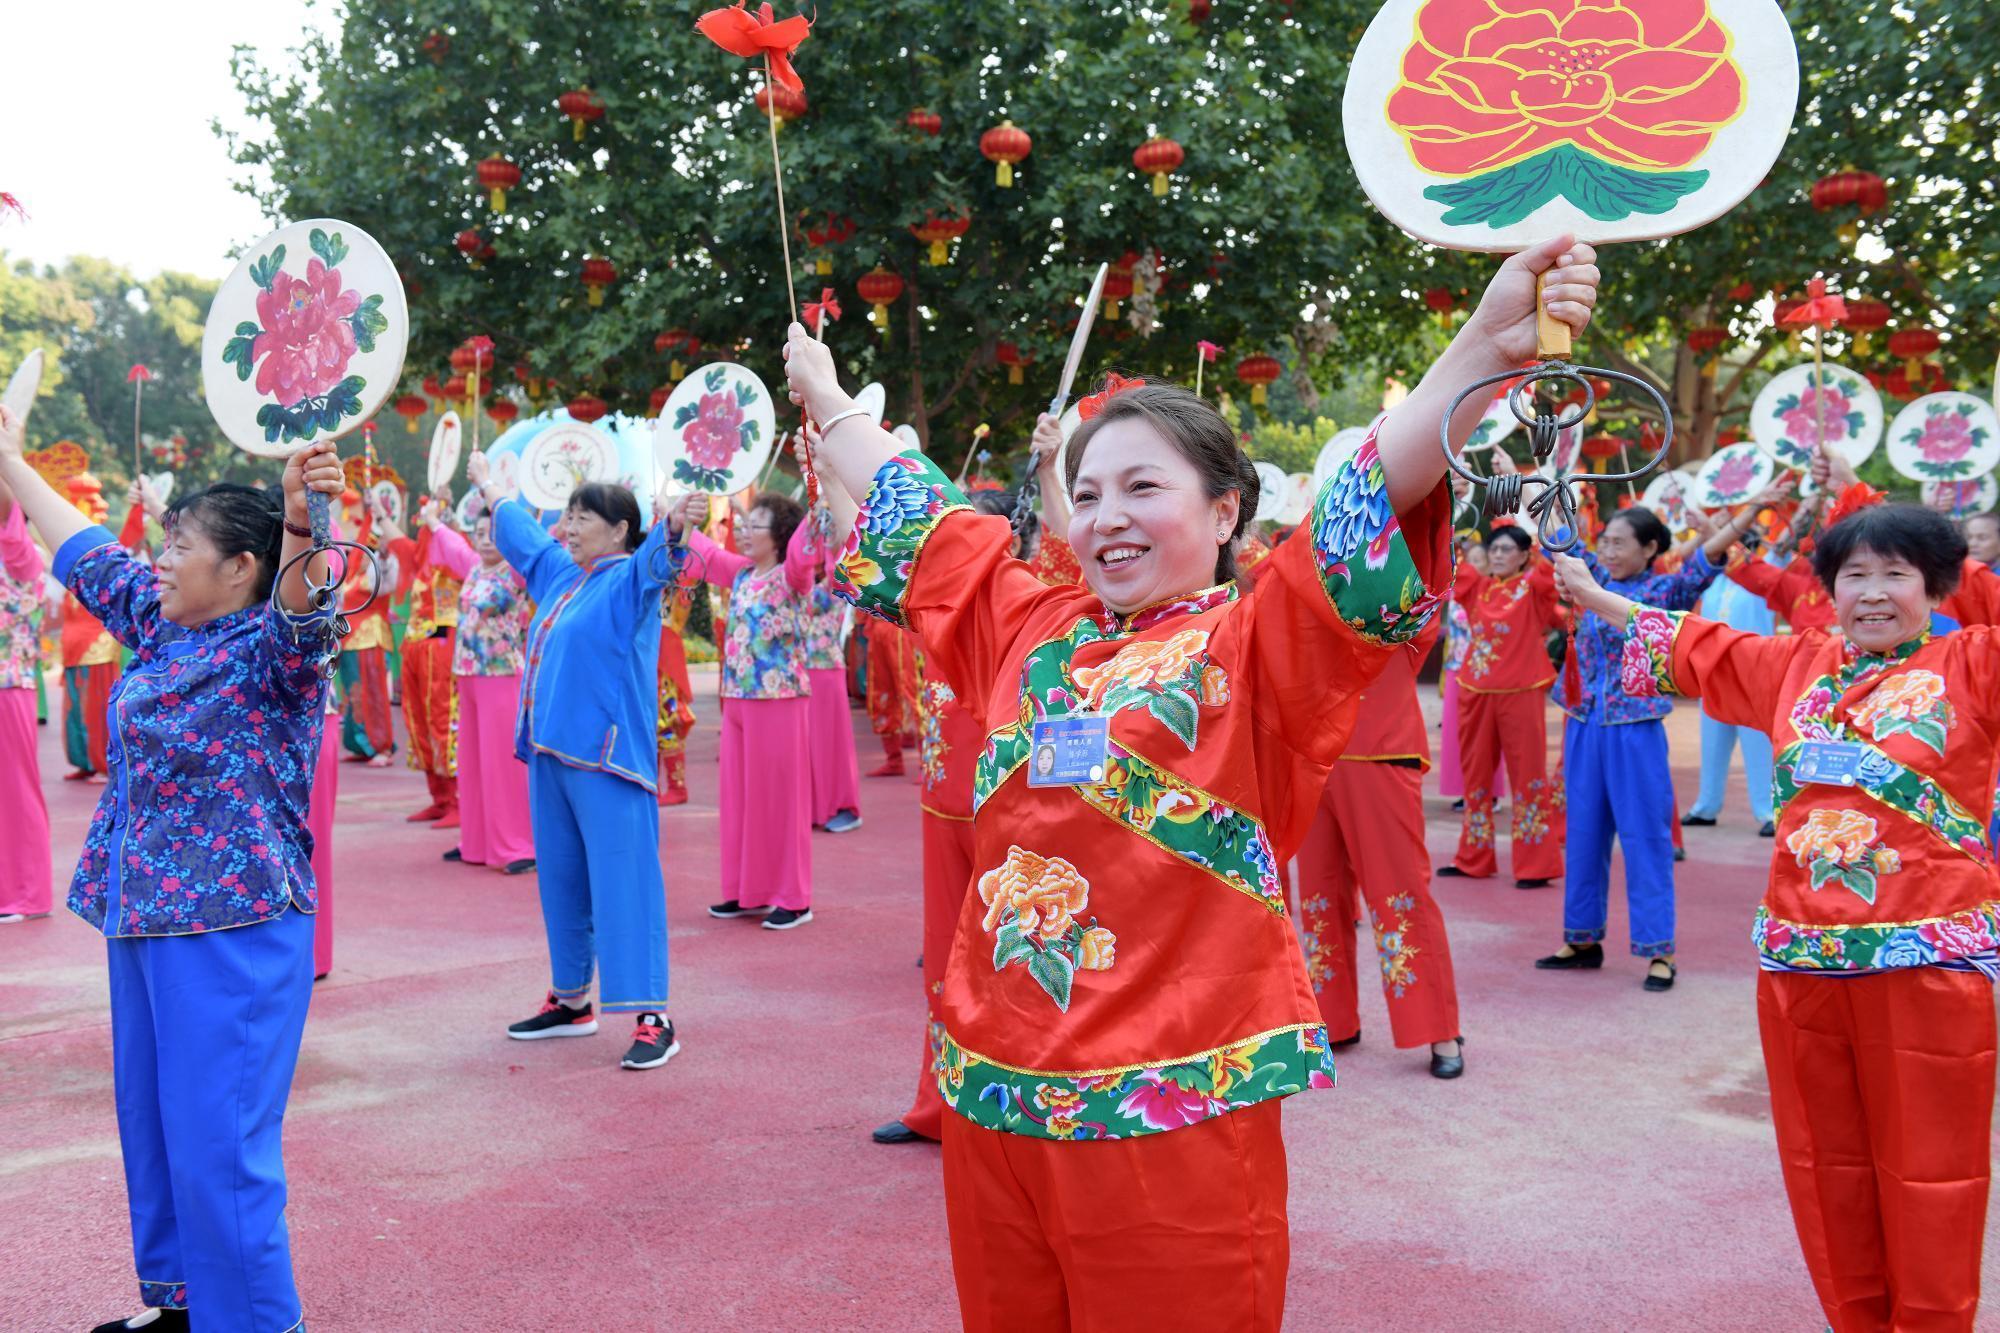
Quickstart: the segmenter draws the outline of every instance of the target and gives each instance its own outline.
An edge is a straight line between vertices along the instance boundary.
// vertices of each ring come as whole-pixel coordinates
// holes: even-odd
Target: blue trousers
[[[1564,942],[1575,945],[1601,942],[1606,936],[1612,840],[1615,836],[1623,853],[1632,953],[1642,957],[1672,956],[1674,949],[1675,909],[1671,830],[1673,802],[1666,733],[1662,721],[1607,725],[1567,720],[1564,739],[1569,804],[1565,875]]]
[[[271,1333],[303,1327],[284,1214],[287,1193],[280,1137],[312,990],[313,917],[295,909],[270,922],[201,934],[107,940],[115,1095],[141,1299],[147,1304],[186,1307],[194,1329],[222,1333]]]
[[[1773,749],[1769,737],[1758,729],[1728,725],[1711,718],[1704,708],[1700,717],[1701,775],[1698,795],[1689,813],[1712,819],[1717,817],[1723,808],[1727,778],[1735,746],[1741,743],[1749,804],[1754,821],[1760,825],[1773,819],[1772,788]]]
[[[605,1012],[666,1012],[668,1000],[668,956],[665,895],[659,855],[657,797],[636,783],[602,772],[573,768],[539,753],[530,762],[530,804],[541,899],[551,962],[552,988],[561,999],[573,999],[588,994],[594,971],[600,975],[599,1006]]]

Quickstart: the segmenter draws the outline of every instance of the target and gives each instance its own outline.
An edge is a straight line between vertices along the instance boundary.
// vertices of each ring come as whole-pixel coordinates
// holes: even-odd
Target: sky
[[[30,218],[0,220],[0,249],[9,265],[24,257],[40,265],[84,253],[120,262],[142,278],[167,268],[222,279],[234,267],[229,252],[272,229],[255,202],[232,187],[244,175],[209,124],[216,117],[238,131],[252,128],[228,71],[235,44],[254,46],[270,65],[305,32],[337,27],[337,0],[257,0],[245,4],[212,0],[58,0],[8,6],[4,29],[10,58],[0,93],[0,188],[19,198]]]

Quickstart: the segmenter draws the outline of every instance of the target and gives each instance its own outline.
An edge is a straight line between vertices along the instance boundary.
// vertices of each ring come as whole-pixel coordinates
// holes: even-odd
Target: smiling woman
[[[1175,386],[1118,384],[1085,402],[1068,463],[1073,513],[1066,526],[1087,586],[1046,586],[1016,557],[1009,522],[977,513],[935,463],[859,419],[824,347],[795,325],[786,351],[793,398],[827,426],[814,457],[838,527],[854,526],[840,589],[864,611],[915,631],[933,677],[949,686],[986,738],[973,778],[973,873],[944,982],[938,1052],[947,1212],[965,1327],[1107,1327],[1134,1309],[1170,1306],[1189,1327],[1276,1329],[1282,1318],[1288,1238],[1279,1100],[1333,1082],[1331,1052],[1278,875],[1309,827],[1366,685],[1433,615],[1450,572],[1449,510],[1437,433],[1457,380],[1500,371],[1533,353],[1534,273],[1550,269],[1551,312],[1581,327],[1599,278],[1590,251],[1563,239],[1510,259],[1441,363],[1321,489],[1308,520],[1262,564],[1254,592],[1233,583],[1230,548],[1255,506],[1258,481],[1227,423],[1201,398]],[[1461,444],[1481,415],[1476,404],[1449,423]],[[1171,1201],[1145,1182],[1175,1180]]]

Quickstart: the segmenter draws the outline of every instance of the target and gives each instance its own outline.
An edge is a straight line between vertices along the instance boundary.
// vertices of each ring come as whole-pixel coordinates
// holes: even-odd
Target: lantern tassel
[[[497,212],[504,212],[506,208],[506,189],[496,186],[489,189],[489,204],[492,211]]]
[[[1001,188],[1012,188],[1014,181],[1014,176],[1012,164],[1002,160],[997,166],[996,177],[997,185]]]
[[[1165,197],[1169,191],[1169,176],[1165,173],[1154,173],[1152,179],[1152,192],[1157,197]]]
[[[949,263],[949,252],[947,242],[939,239],[930,241],[929,258],[929,265],[934,266],[943,266]]]

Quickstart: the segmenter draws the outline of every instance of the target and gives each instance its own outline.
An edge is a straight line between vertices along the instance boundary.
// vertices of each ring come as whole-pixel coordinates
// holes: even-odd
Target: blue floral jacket
[[[1555,701],[1572,720],[1610,725],[1628,724],[1661,718],[1673,709],[1671,699],[1660,696],[1635,697],[1625,692],[1620,682],[1620,668],[1626,637],[1623,625],[1613,627],[1595,613],[1583,613],[1574,638],[1581,684],[1580,699],[1569,700],[1569,671],[1557,673]],[[1697,546],[1678,571],[1670,574],[1649,572],[1635,579],[1612,580],[1593,553],[1583,556],[1592,574],[1605,588],[1636,603],[1668,610],[1691,611],[1722,571]]]
[[[307,811],[320,746],[326,688],[320,668],[339,649],[330,615],[294,632],[262,602],[188,630],[162,618],[154,572],[123,550],[106,528],[90,528],[69,539],[56,556],[55,575],[135,658],[112,691],[109,707],[108,783],[93,817],[69,892],[68,908],[108,937],[185,935],[276,920],[292,907],[311,913],[316,905]]]

